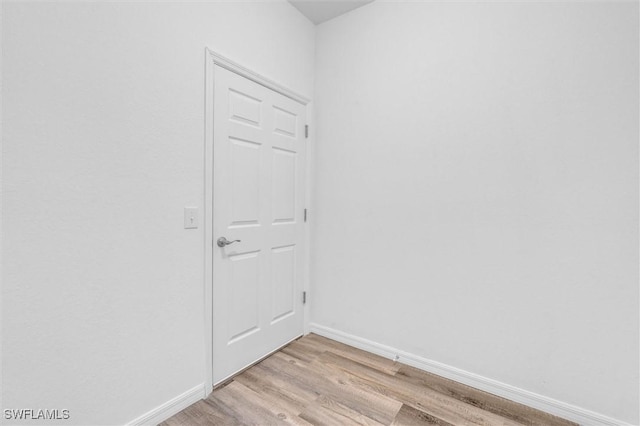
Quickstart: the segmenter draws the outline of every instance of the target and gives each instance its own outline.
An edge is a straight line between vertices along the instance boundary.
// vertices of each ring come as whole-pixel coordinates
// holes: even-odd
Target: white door
[[[288,342],[303,334],[303,307],[302,298],[304,262],[305,138],[305,106],[283,95],[216,65],[214,69],[213,229],[214,246],[213,258],[213,383],[218,384]],[[218,240],[222,238],[232,243],[220,248]]]

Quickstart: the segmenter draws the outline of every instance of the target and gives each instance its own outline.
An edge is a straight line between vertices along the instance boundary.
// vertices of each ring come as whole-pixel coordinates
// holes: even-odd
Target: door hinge
[[[305,207],[304,212],[304,222],[307,222],[307,210]]]
[[[307,293],[306,291],[303,291],[302,296],[302,300],[303,304],[306,304],[307,296],[306,297]]]
[[[305,138],[308,138],[309,134],[309,125],[305,125]]]

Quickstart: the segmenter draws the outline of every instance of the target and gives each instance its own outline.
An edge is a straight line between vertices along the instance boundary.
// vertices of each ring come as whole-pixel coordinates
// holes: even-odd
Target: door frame
[[[226,69],[287,97],[304,105],[306,109],[306,124],[310,123],[312,115],[311,100],[306,97],[231,60],[215,52],[209,48],[205,48],[205,106],[204,179],[204,262],[204,332],[205,354],[205,398],[213,391],[213,326],[212,322],[213,314],[213,253],[214,247],[213,224],[213,178],[214,118],[214,83],[215,75],[214,70],[216,65]],[[308,137],[304,140],[307,145],[306,155],[305,204],[310,212],[311,202],[313,145],[311,141],[314,133],[310,131]],[[308,293],[310,277],[310,227],[305,225],[305,261],[303,277],[303,291]],[[309,331],[309,302],[303,305],[303,328],[305,336]]]

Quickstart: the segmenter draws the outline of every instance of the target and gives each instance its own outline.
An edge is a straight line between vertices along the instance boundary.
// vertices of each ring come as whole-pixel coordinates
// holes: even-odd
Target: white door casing
[[[208,96],[207,114],[212,114],[213,129],[207,129],[207,138],[212,137],[213,168],[207,174],[213,194],[207,197],[212,201],[212,231],[211,270],[211,338],[205,340],[211,341],[212,385],[220,383],[254,362],[304,333],[304,318],[302,297],[305,268],[305,231],[304,227],[306,156],[305,125],[306,106],[304,100],[293,97],[276,85],[265,85],[263,81],[224,65],[208,63],[208,86],[213,85],[213,96]],[[214,242],[222,237],[230,241],[241,240],[221,248]]]

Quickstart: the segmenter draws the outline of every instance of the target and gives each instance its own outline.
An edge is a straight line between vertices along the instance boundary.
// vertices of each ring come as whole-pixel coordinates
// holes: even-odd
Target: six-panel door
[[[217,384],[303,333],[302,291],[303,273],[305,174],[305,106],[278,93],[219,66],[215,66],[214,79],[213,239],[241,240],[223,248],[215,246],[213,260],[213,381]]]

